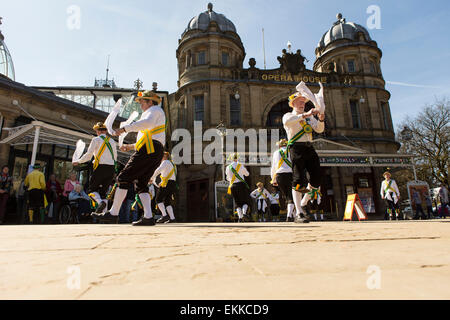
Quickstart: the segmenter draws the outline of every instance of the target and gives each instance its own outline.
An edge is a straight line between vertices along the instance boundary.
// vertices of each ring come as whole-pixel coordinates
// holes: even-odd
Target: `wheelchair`
[[[59,212],[59,222],[62,224],[80,224],[80,222],[78,216],[78,205],[77,201],[70,201],[69,202],[68,197],[63,197],[62,204],[61,208]]]

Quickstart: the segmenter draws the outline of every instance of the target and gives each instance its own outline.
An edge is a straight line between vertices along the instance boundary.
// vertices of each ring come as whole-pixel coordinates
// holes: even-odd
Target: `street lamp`
[[[225,174],[226,156],[225,151],[225,138],[227,134],[227,130],[223,122],[220,122],[220,123],[216,128],[219,135],[221,136],[222,146],[223,163],[222,170],[222,180],[225,181],[226,181]]]

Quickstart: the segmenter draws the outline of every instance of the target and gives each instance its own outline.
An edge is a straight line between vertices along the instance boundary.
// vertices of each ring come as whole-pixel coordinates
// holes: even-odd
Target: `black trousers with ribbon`
[[[291,159],[293,167],[293,177],[292,186],[295,190],[299,184],[300,189],[308,187],[308,181],[306,175],[306,171],[309,173],[310,177],[309,183],[315,188],[319,188],[321,184],[320,165],[320,159],[311,143],[307,142],[296,142],[290,147],[290,151]]]
[[[113,184],[113,180],[115,171],[115,165],[110,165],[100,164],[97,168],[91,175],[89,182],[88,194],[94,192],[98,192],[103,200],[106,198],[106,193],[110,185]]]
[[[159,141],[153,140],[154,152],[150,154],[147,154],[147,150],[145,146],[140,149],[140,151],[136,151],[131,157],[123,170],[119,174],[117,178],[120,189],[128,189],[135,180],[137,180],[137,184],[136,193],[139,194],[148,192],[148,184],[155,171],[161,163],[164,151],[163,145]]]

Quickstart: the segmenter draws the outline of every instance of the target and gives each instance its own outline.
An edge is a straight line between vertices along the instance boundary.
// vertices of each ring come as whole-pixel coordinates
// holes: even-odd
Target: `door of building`
[[[209,180],[198,180],[200,181],[187,182],[187,222],[210,222],[209,201]]]

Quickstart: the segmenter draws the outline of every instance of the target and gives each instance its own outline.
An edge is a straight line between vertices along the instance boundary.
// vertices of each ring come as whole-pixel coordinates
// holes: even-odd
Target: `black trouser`
[[[271,204],[271,209],[270,207],[271,213],[274,216],[278,216],[280,212],[280,206],[277,204]]]
[[[171,205],[171,201],[172,197],[175,193],[177,188],[176,183],[177,182],[173,180],[169,180],[167,186],[165,187],[160,187],[157,194],[156,199],[156,204],[164,203],[166,207]]]
[[[241,208],[246,204],[248,205],[249,190],[244,182],[237,182],[232,185],[231,189],[232,195],[236,203],[236,208]]]
[[[92,174],[90,178],[89,183],[88,194],[94,192],[98,192],[101,198],[104,199],[106,198],[106,193],[110,185],[112,184],[115,171],[115,165],[110,165],[100,164],[97,168]]]
[[[293,168],[293,178],[292,185],[295,190],[299,185],[299,188],[306,188],[308,184],[305,170],[309,172],[310,178],[310,183],[314,188],[318,188],[321,184],[320,167],[320,160],[312,144],[308,142],[304,143],[298,142],[292,145],[289,150],[291,157]]]
[[[148,183],[154,172],[159,166],[163,157],[163,146],[159,141],[153,140],[154,152],[150,154],[147,154],[147,150],[144,145],[140,150],[135,152],[131,157],[125,167],[118,176],[118,184],[120,189],[128,189],[135,180],[137,180],[137,184],[136,193],[139,194],[148,192]]]
[[[386,221],[389,217],[389,214],[391,214],[395,219],[398,207],[398,206],[393,200],[389,200],[385,198],[385,202],[387,209],[385,215],[385,219]]]
[[[287,203],[293,203],[292,188],[293,173],[278,173],[275,178],[279,188],[281,192],[284,196],[286,200]]]

